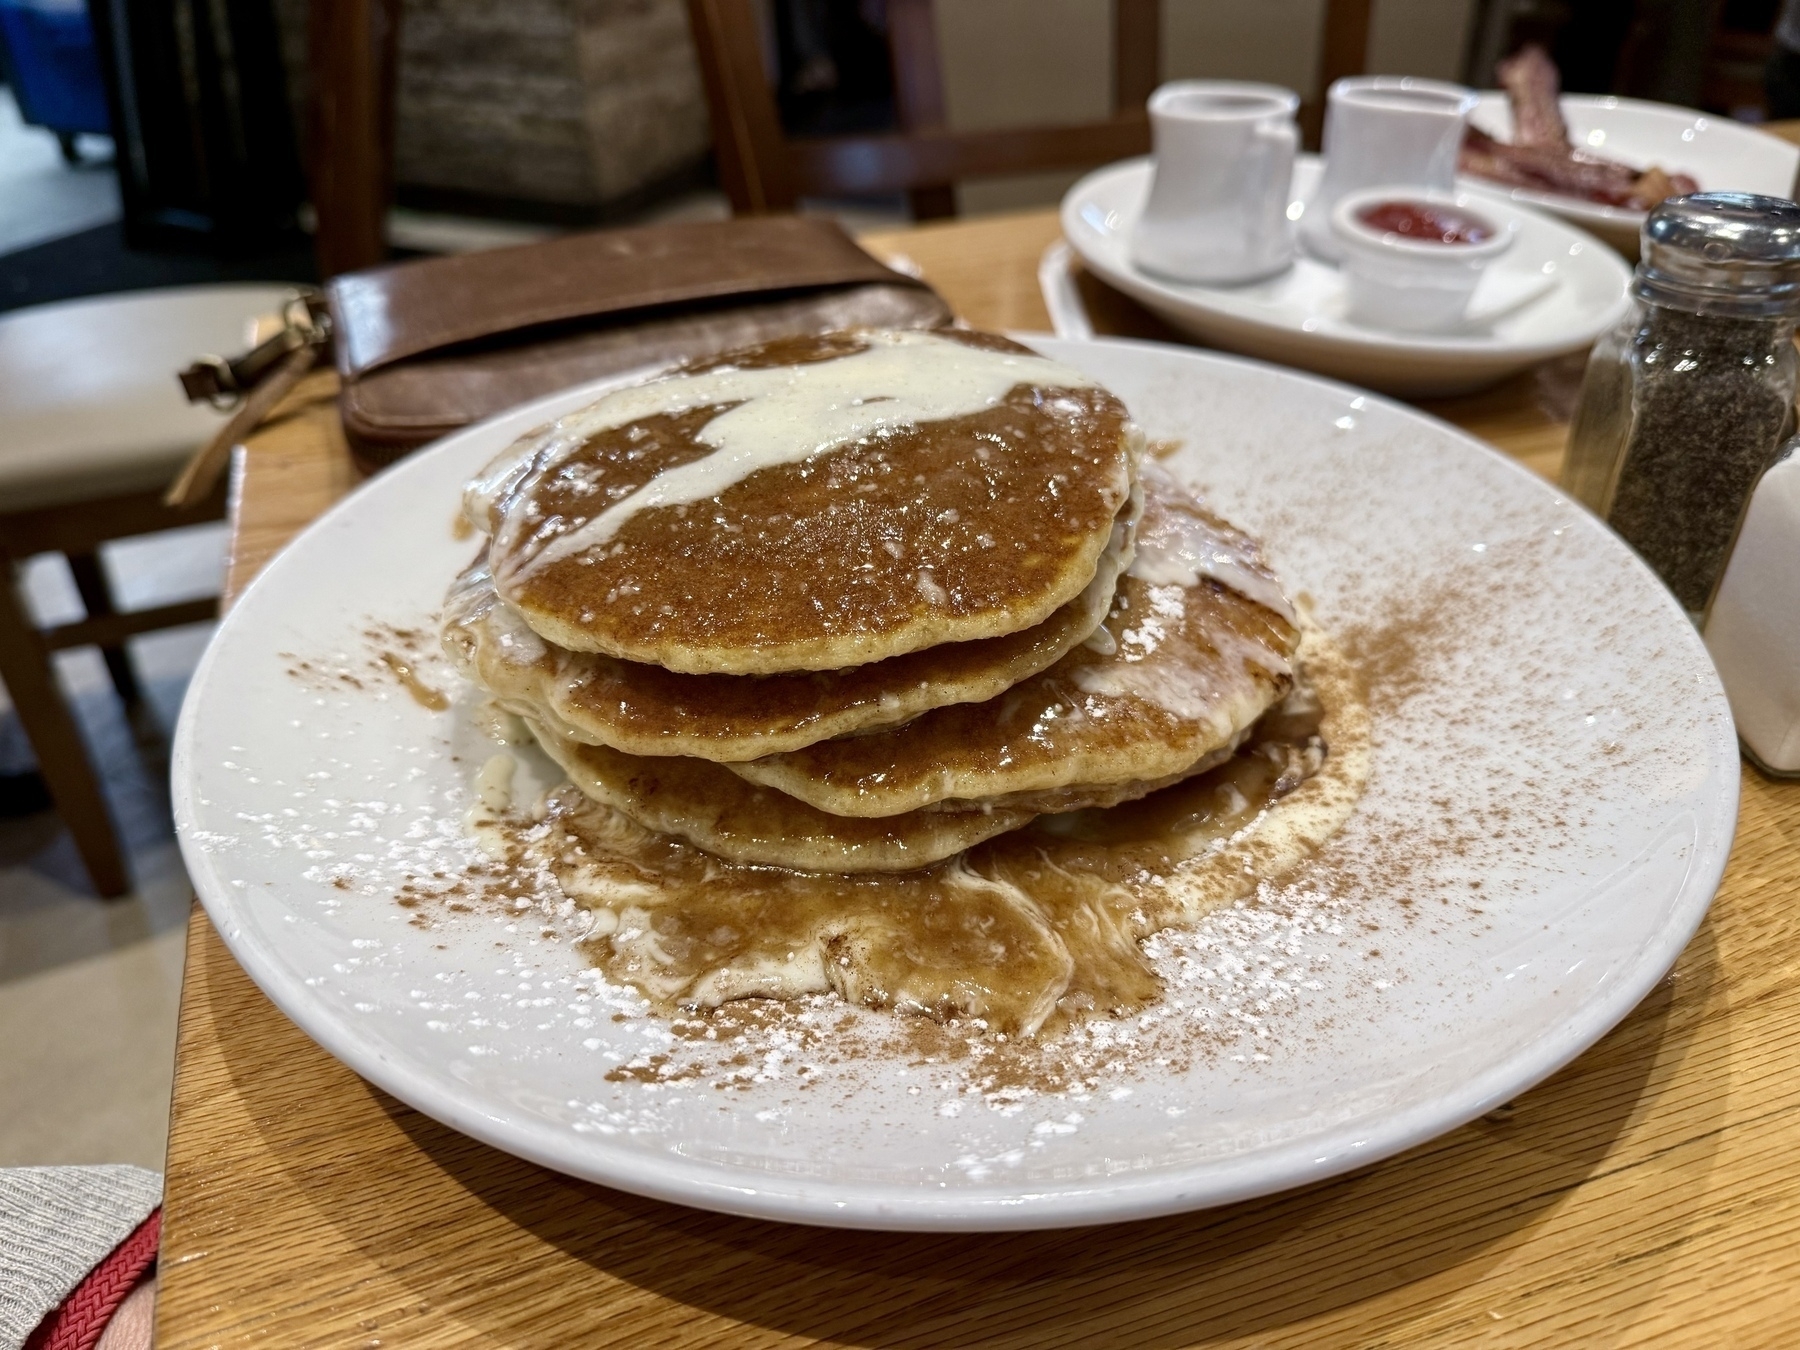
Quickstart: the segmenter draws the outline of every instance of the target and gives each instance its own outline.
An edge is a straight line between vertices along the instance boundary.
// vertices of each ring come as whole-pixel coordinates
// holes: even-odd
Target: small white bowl
[[[1351,322],[1394,331],[1418,333],[1451,332],[1465,326],[1469,304],[1484,268],[1513,244],[1514,223],[1492,217],[1459,202],[1457,194],[1402,187],[1379,187],[1345,195],[1331,212],[1331,230],[1342,252],[1348,317]],[[1488,232],[1482,240],[1449,242],[1420,238],[1372,225],[1360,218],[1369,209],[1393,203],[1458,218]]]

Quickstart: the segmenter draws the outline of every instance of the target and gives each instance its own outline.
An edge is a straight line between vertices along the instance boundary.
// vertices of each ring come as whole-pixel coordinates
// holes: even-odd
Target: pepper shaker
[[[1562,480],[1564,488],[1606,520],[1663,579],[1697,624],[1702,624],[1715,596],[1752,494],[1794,424],[1796,360],[1793,338],[1800,307],[1800,205],[1785,199],[1737,193],[1704,193],[1666,200],[1645,223],[1629,314],[1597,344],[1589,360]]]

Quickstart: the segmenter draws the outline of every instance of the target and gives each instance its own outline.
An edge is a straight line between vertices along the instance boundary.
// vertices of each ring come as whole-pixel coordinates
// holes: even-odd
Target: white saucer
[[[1555,356],[1586,348],[1624,313],[1630,270],[1616,254],[1579,229],[1511,202],[1502,192],[1470,186],[1456,200],[1497,220],[1516,220],[1519,228],[1513,246],[1488,269],[1470,309],[1479,313],[1546,276],[1558,282],[1548,293],[1481,330],[1426,336],[1382,332],[1343,319],[1344,285],[1339,270],[1302,254],[1290,270],[1266,281],[1233,287],[1193,285],[1164,280],[1138,269],[1129,257],[1129,237],[1148,194],[1152,162],[1146,157],[1109,166],[1082,178],[1064,197],[1061,209],[1063,232],[1088,269],[1205,343],[1408,397],[1442,396],[1477,389]],[[1322,162],[1305,155],[1296,163],[1291,214],[1295,220],[1317,181]]]
[[[1740,191],[1791,198],[1800,166],[1800,147],[1746,125],[1683,107],[1616,97],[1570,94],[1559,99],[1573,144],[1642,169],[1654,166],[1693,177],[1702,191]],[[1646,212],[1587,202],[1577,198],[1493,184],[1472,177],[1460,180],[1464,186],[1505,193],[1515,201],[1555,213],[1585,228],[1633,259]],[[1512,139],[1510,100],[1500,91],[1483,92],[1470,122],[1502,141]]]
[[[447,712],[416,703],[379,661],[383,625],[431,629],[447,585],[478,545],[450,528],[463,481],[522,431],[593,398],[593,387],[561,394],[449,437],[365,484],[278,555],[226,616],[191,684],[177,734],[171,783],[184,858],[211,921],[260,988],[322,1046],[376,1085],[460,1131],[544,1165],[639,1194],[740,1214],[837,1226],[954,1230],[1050,1227],[1131,1219],[1224,1203],[1330,1177],[1415,1145],[1510,1100],[1593,1044],[1661,979],[1704,915],[1733,839],[1738,753],[1723,693],[1694,628],[1644,565],[1592,516],[1492,449],[1418,411],[1289,371],[1159,344],[1030,339],[1046,353],[1090,372],[1122,396],[1153,441],[1181,441],[1169,465],[1268,544],[1276,568],[1332,632],[1374,634],[1375,760],[1367,793],[1326,856],[1332,865],[1214,917],[1163,956],[1188,993],[1148,1010],[1200,1035],[1193,1055],[1159,1066],[1131,1042],[1156,1030],[1139,1018],[1117,1023],[1092,1087],[998,1098],[958,1089],[958,1066],[908,1053],[839,1060],[841,1004],[822,1008],[830,1036],[745,1057],[747,1066],[661,1076],[654,1057],[706,1053],[598,976],[568,941],[543,935],[556,916],[484,903],[449,928],[421,929],[395,899],[402,885],[472,848],[461,825],[476,771],[494,749],[462,698]],[[419,676],[448,691],[455,677],[426,655]]]

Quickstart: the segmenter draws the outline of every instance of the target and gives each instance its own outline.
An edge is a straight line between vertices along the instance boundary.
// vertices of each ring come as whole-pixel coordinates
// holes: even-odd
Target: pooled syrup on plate
[[[442,712],[449,707],[449,700],[443,692],[425,683],[418,675],[411,661],[392,651],[383,651],[378,654],[380,660],[416,703],[432,711]]]

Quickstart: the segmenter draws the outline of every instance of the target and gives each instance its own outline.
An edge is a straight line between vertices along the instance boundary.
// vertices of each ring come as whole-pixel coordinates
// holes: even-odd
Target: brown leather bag
[[[814,218],[766,217],[577,234],[531,245],[396,264],[340,276],[328,285],[335,359],[342,380],[341,415],[350,446],[364,469],[373,470],[446,433],[514,405],[581,382],[781,336],[851,327],[937,327],[950,321],[949,307],[927,284],[889,269],[861,249],[835,223]]]

